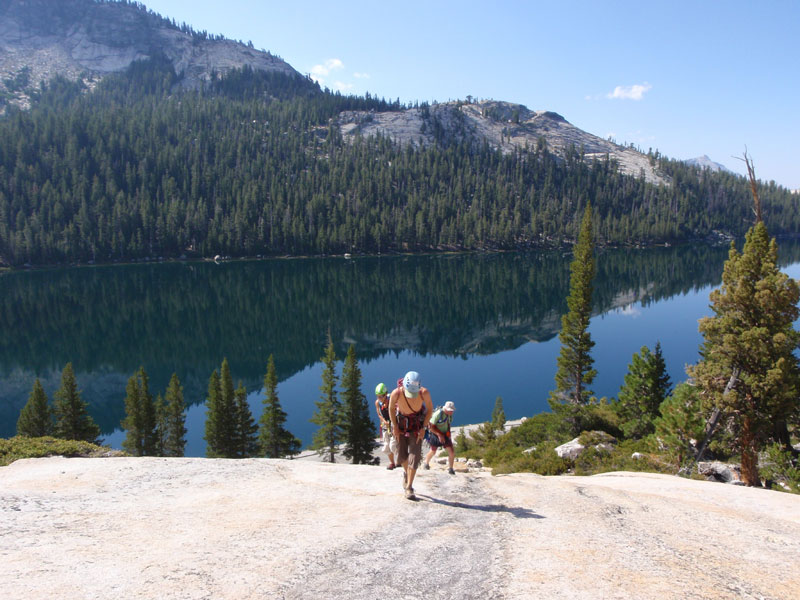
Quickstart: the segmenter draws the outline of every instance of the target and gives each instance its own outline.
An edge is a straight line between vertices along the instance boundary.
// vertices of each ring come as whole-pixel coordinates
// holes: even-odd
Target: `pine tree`
[[[577,243],[574,249],[574,257],[570,267],[570,292],[567,299],[568,311],[562,318],[562,326],[559,336],[561,351],[557,360],[556,389],[550,394],[549,401],[552,410],[563,415],[570,425],[573,434],[577,435],[581,430],[583,407],[589,403],[593,393],[588,387],[594,379],[597,371],[592,368],[593,362],[590,352],[594,344],[588,331],[592,307],[593,280],[595,273],[594,244],[592,230],[592,214],[591,205],[587,203],[581,225]]]
[[[184,456],[185,450],[187,429],[185,423],[187,409],[183,394],[183,389],[177,376],[174,372],[166,389],[163,425],[164,429],[164,456],[179,457]]]
[[[225,357],[221,366],[220,374],[213,372],[209,384],[209,395],[207,399],[206,439],[207,443],[207,456],[219,458],[234,458],[238,457],[237,415],[235,391],[228,361]]]
[[[126,437],[122,444],[123,449],[134,456],[153,456],[157,454],[157,421],[156,408],[152,396],[149,391],[149,380],[144,368],[140,367],[136,373],[129,378],[126,388],[125,407],[126,415],[121,424],[126,433]]]
[[[17,423],[17,435],[28,437],[40,437],[53,435],[53,420],[52,411],[49,405],[47,396],[38,378],[36,378],[32,391],[27,402],[21,411]]]
[[[321,396],[320,401],[316,402],[317,409],[311,420],[312,423],[318,425],[319,429],[314,433],[312,441],[312,448],[317,450],[321,454],[327,452],[329,462],[335,462],[335,455],[338,450],[338,445],[342,436],[341,413],[341,406],[337,397],[336,386],[337,380],[335,370],[336,356],[330,332],[328,332],[325,354],[322,359],[324,366],[322,376]]]
[[[206,408],[205,433],[204,438],[206,442],[206,456],[210,458],[222,457],[222,445],[220,437],[222,428],[220,423],[221,419],[221,393],[219,372],[215,369],[210,376],[206,401]]]
[[[239,384],[234,393],[235,397],[235,456],[239,458],[249,458],[257,455],[258,451],[258,427],[252,415],[247,399],[247,393],[246,389],[240,380]]]
[[[161,394],[158,394],[154,403],[156,423],[155,434],[155,447],[154,456],[165,456],[167,424],[167,419],[166,404],[164,399]]]
[[[372,460],[372,455],[375,445],[375,427],[371,419],[366,397],[361,390],[361,372],[356,358],[355,347],[351,344],[345,359],[342,372],[343,428],[345,447],[343,452],[344,456],[355,464],[369,464]]]
[[[683,382],[675,388],[674,393],[663,401],[659,409],[660,415],[654,422],[655,434],[665,453],[673,459],[678,467],[683,466],[686,460],[692,457],[694,453],[692,442],[700,439],[703,434],[703,425],[702,412],[698,388]]]
[[[733,242],[724,268],[721,287],[710,293],[712,316],[701,319],[699,328],[705,339],[700,350],[701,360],[688,371],[699,388],[705,409],[717,408],[732,419],[734,442],[741,456],[742,479],[746,485],[760,485],[758,473],[758,453],[769,440],[779,438],[788,421],[797,414],[800,389],[800,369],[794,353],[800,344],[800,333],[794,330],[793,323],[798,317],[798,301],[800,293],[797,282],[777,269],[777,243],[769,237],[765,225],[759,220],[747,233],[742,254],[738,253]]]
[[[654,421],[659,415],[659,408],[670,392],[671,384],[662,353],[660,343],[656,343],[655,351],[651,353],[648,347],[643,346],[639,353],[634,354],[618,396],[617,410],[622,420],[622,429],[625,437],[639,439],[654,432]]]
[[[502,397],[498,396],[496,399],[494,408],[492,414],[492,418],[491,422],[494,429],[500,431],[504,431],[505,424],[506,422],[506,418],[503,407],[503,402]]]
[[[261,454],[268,458],[282,458],[288,455],[293,455],[299,452],[302,443],[283,427],[287,417],[281,406],[277,393],[277,378],[273,355],[270,354],[264,379],[264,395],[263,403],[264,407],[260,422],[259,442]]]
[[[234,387],[233,379],[227,358],[224,358],[220,370],[220,422],[221,424],[220,437],[222,456],[229,458],[236,458],[238,455],[238,448],[239,436],[237,435],[238,423],[237,419],[238,415],[236,407],[236,393]]]
[[[73,368],[71,363],[67,363],[62,372],[60,386],[54,394],[55,401],[54,405],[55,423],[54,433],[56,437],[63,439],[85,441],[92,443],[99,443],[100,429],[87,410],[87,405],[82,399],[79,392]]]

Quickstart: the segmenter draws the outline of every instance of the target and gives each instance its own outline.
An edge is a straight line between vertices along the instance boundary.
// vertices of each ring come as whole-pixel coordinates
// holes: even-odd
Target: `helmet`
[[[387,393],[387,389],[384,383],[380,383],[376,386],[375,390],[375,394],[378,395],[383,395]]]
[[[420,374],[414,371],[410,371],[403,377],[403,387],[407,396],[414,397],[418,394],[421,386],[420,383]]]

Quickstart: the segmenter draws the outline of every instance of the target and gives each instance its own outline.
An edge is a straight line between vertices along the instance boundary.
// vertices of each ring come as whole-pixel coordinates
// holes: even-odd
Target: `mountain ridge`
[[[30,94],[25,92],[59,75],[71,80],[95,83],[105,75],[124,70],[134,62],[162,55],[168,58],[182,78],[182,86],[197,87],[210,80],[214,73],[223,74],[235,68],[249,67],[260,71],[276,71],[300,77],[299,73],[280,58],[229,39],[195,32],[186,26],[181,28],[138,3],[83,0],[7,0],[0,4],[0,91],[9,96],[9,103],[25,108],[30,106]]]
[[[292,66],[269,52],[222,37],[195,32],[187,25],[180,26],[135,2],[80,0],[8,0],[0,3],[0,98],[4,94],[9,105],[30,108],[30,90],[58,75],[74,81],[81,80],[91,88],[106,75],[124,70],[135,61],[165,56],[180,76],[180,87],[197,88],[208,82],[217,74],[223,75],[233,69],[247,67],[256,71],[277,72],[302,77]],[[382,134],[401,144],[420,143],[428,145],[445,135],[449,140],[469,140],[487,144],[507,154],[526,147],[535,147],[541,138],[546,140],[550,151],[562,158],[572,145],[589,160],[615,159],[623,173],[644,177],[650,184],[669,183],[670,179],[654,168],[654,161],[634,148],[619,145],[577,128],[556,112],[545,110],[531,110],[520,104],[493,100],[473,101],[456,101],[383,112],[351,111],[340,114],[337,122],[346,138]]]

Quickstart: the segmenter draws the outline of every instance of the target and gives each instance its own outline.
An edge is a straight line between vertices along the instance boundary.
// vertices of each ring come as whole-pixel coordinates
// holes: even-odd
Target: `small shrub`
[[[85,457],[101,456],[112,451],[108,448],[82,441],[57,439],[52,437],[31,438],[22,436],[17,436],[9,439],[0,439],[0,466],[6,466],[17,460],[28,458],[37,458],[50,456]],[[125,454],[116,451],[117,456]]]
[[[648,451],[649,443],[645,440],[623,440],[613,447],[606,442],[602,447],[590,446],[575,459],[574,470],[575,475],[592,475],[605,472],[620,471],[675,473],[674,466],[657,455]],[[641,454],[640,458],[633,458],[632,455],[637,452]]]
[[[800,466],[789,451],[787,451],[779,444],[772,444],[766,448],[764,457],[759,470],[762,477],[772,482],[772,489],[783,491],[790,491],[797,494],[800,493]]]

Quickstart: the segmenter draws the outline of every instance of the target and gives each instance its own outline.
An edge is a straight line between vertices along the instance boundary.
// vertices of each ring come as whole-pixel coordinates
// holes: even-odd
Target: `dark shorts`
[[[401,464],[407,460],[410,468],[416,470],[421,462],[422,458],[422,440],[417,441],[417,433],[409,433],[408,437],[402,434],[397,438],[397,453],[396,462]]]
[[[441,442],[436,434],[430,431],[426,432],[426,438],[431,448],[453,447],[450,430],[443,434],[445,438],[444,443]]]

